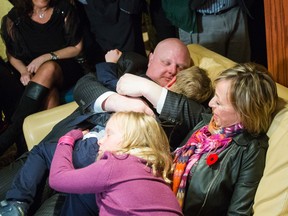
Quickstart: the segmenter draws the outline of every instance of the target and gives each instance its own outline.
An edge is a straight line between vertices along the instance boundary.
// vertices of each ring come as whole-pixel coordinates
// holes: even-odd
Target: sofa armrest
[[[26,117],[23,124],[23,131],[25,139],[27,144],[28,150],[32,150],[33,146],[38,144],[51,130],[54,126],[56,124],[63,119],[72,113],[78,106],[76,102],[70,102],[70,103],[58,106],[57,107],[32,114]]]
[[[279,111],[273,120],[271,125],[267,134],[269,137],[269,147],[267,152],[266,161],[266,165],[264,171],[263,176],[258,187],[255,198],[255,203],[253,207],[254,212],[254,216],[255,216],[288,215],[288,156],[287,158],[288,147],[287,143],[288,137],[288,105],[286,102],[286,107]],[[286,94],[288,93],[288,89],[286,87]]]

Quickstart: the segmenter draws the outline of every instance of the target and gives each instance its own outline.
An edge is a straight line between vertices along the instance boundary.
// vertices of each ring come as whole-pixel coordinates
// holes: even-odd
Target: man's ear
[[[150,64],[153,60],[154,56],[153,52],[150,52],[148,58],[149,58],[148,61],[148,66],[149,68]]]

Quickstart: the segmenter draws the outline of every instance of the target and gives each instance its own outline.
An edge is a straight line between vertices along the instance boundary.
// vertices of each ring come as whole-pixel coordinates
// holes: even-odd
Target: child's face
[[[107,123],[105,130],[105,132],[104,137],[103,137],[98,141],[99,147],[99,154],[101,155],[106,151],[108,151],[113,152],[121,149],[121,146],[123,134],[121,129],[112,117]]]

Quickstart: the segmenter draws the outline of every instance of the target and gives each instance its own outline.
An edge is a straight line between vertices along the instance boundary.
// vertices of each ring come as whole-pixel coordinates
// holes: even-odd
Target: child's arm
[[[61,192],[72,193],[93,193],[98,192],[104,190],[107,184],[107,177],[111,174],[109,170],[111,163],[107,162],[107,160],[102,160],[91,164],[86,167],[78,169],[75,169],[72,162],[72,153],[74,146],[75,141],[83,137],[83,131],[79,130],[73,130],[69,132],[60,138],[58,142],[54,156],[52,160],[49,177],[49,185],[54,189]],[[105,169],[102,168],[105,167]]]
[[[122,54],[122,52],[120,50],[116,49],[112,50],[111,50],[107,52],[105,56],[105,60],[106,62],[117,63]]]
[[[107,88],[112,91],[116,91],[116,87],[118,80],[118,65],[116,64],[121,56],[122,54],[122,52],[117,49],[115,49],[107,52],[105,56],[105,61],[107,62],[96,64],[96,73],[98,81],[102,84]]]

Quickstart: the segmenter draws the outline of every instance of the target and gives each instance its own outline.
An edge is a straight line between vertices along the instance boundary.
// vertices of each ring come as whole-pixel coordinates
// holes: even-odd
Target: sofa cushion
[[[266,163],[263,176],[258,187],[257,192],[255,198],[254,211],[254,215],[257,216],[288,215],[288,106],[286,102],[286,107],[279,111],[273,120],[268,132],[269,140],[269,147],[267,152]],[[288,94],[287,88],[285,93]]]
[[[28,150],[32,150],[33,146],[38,144],[51,130],[54,126],[56,124],[63,119],[73,112],[78,106],[75,102],[71,102],[66,104],[52,108],[53,109],[46,110],[32,114],[26,117],[23,124],[23,131],[26,142],[28,149]]]

